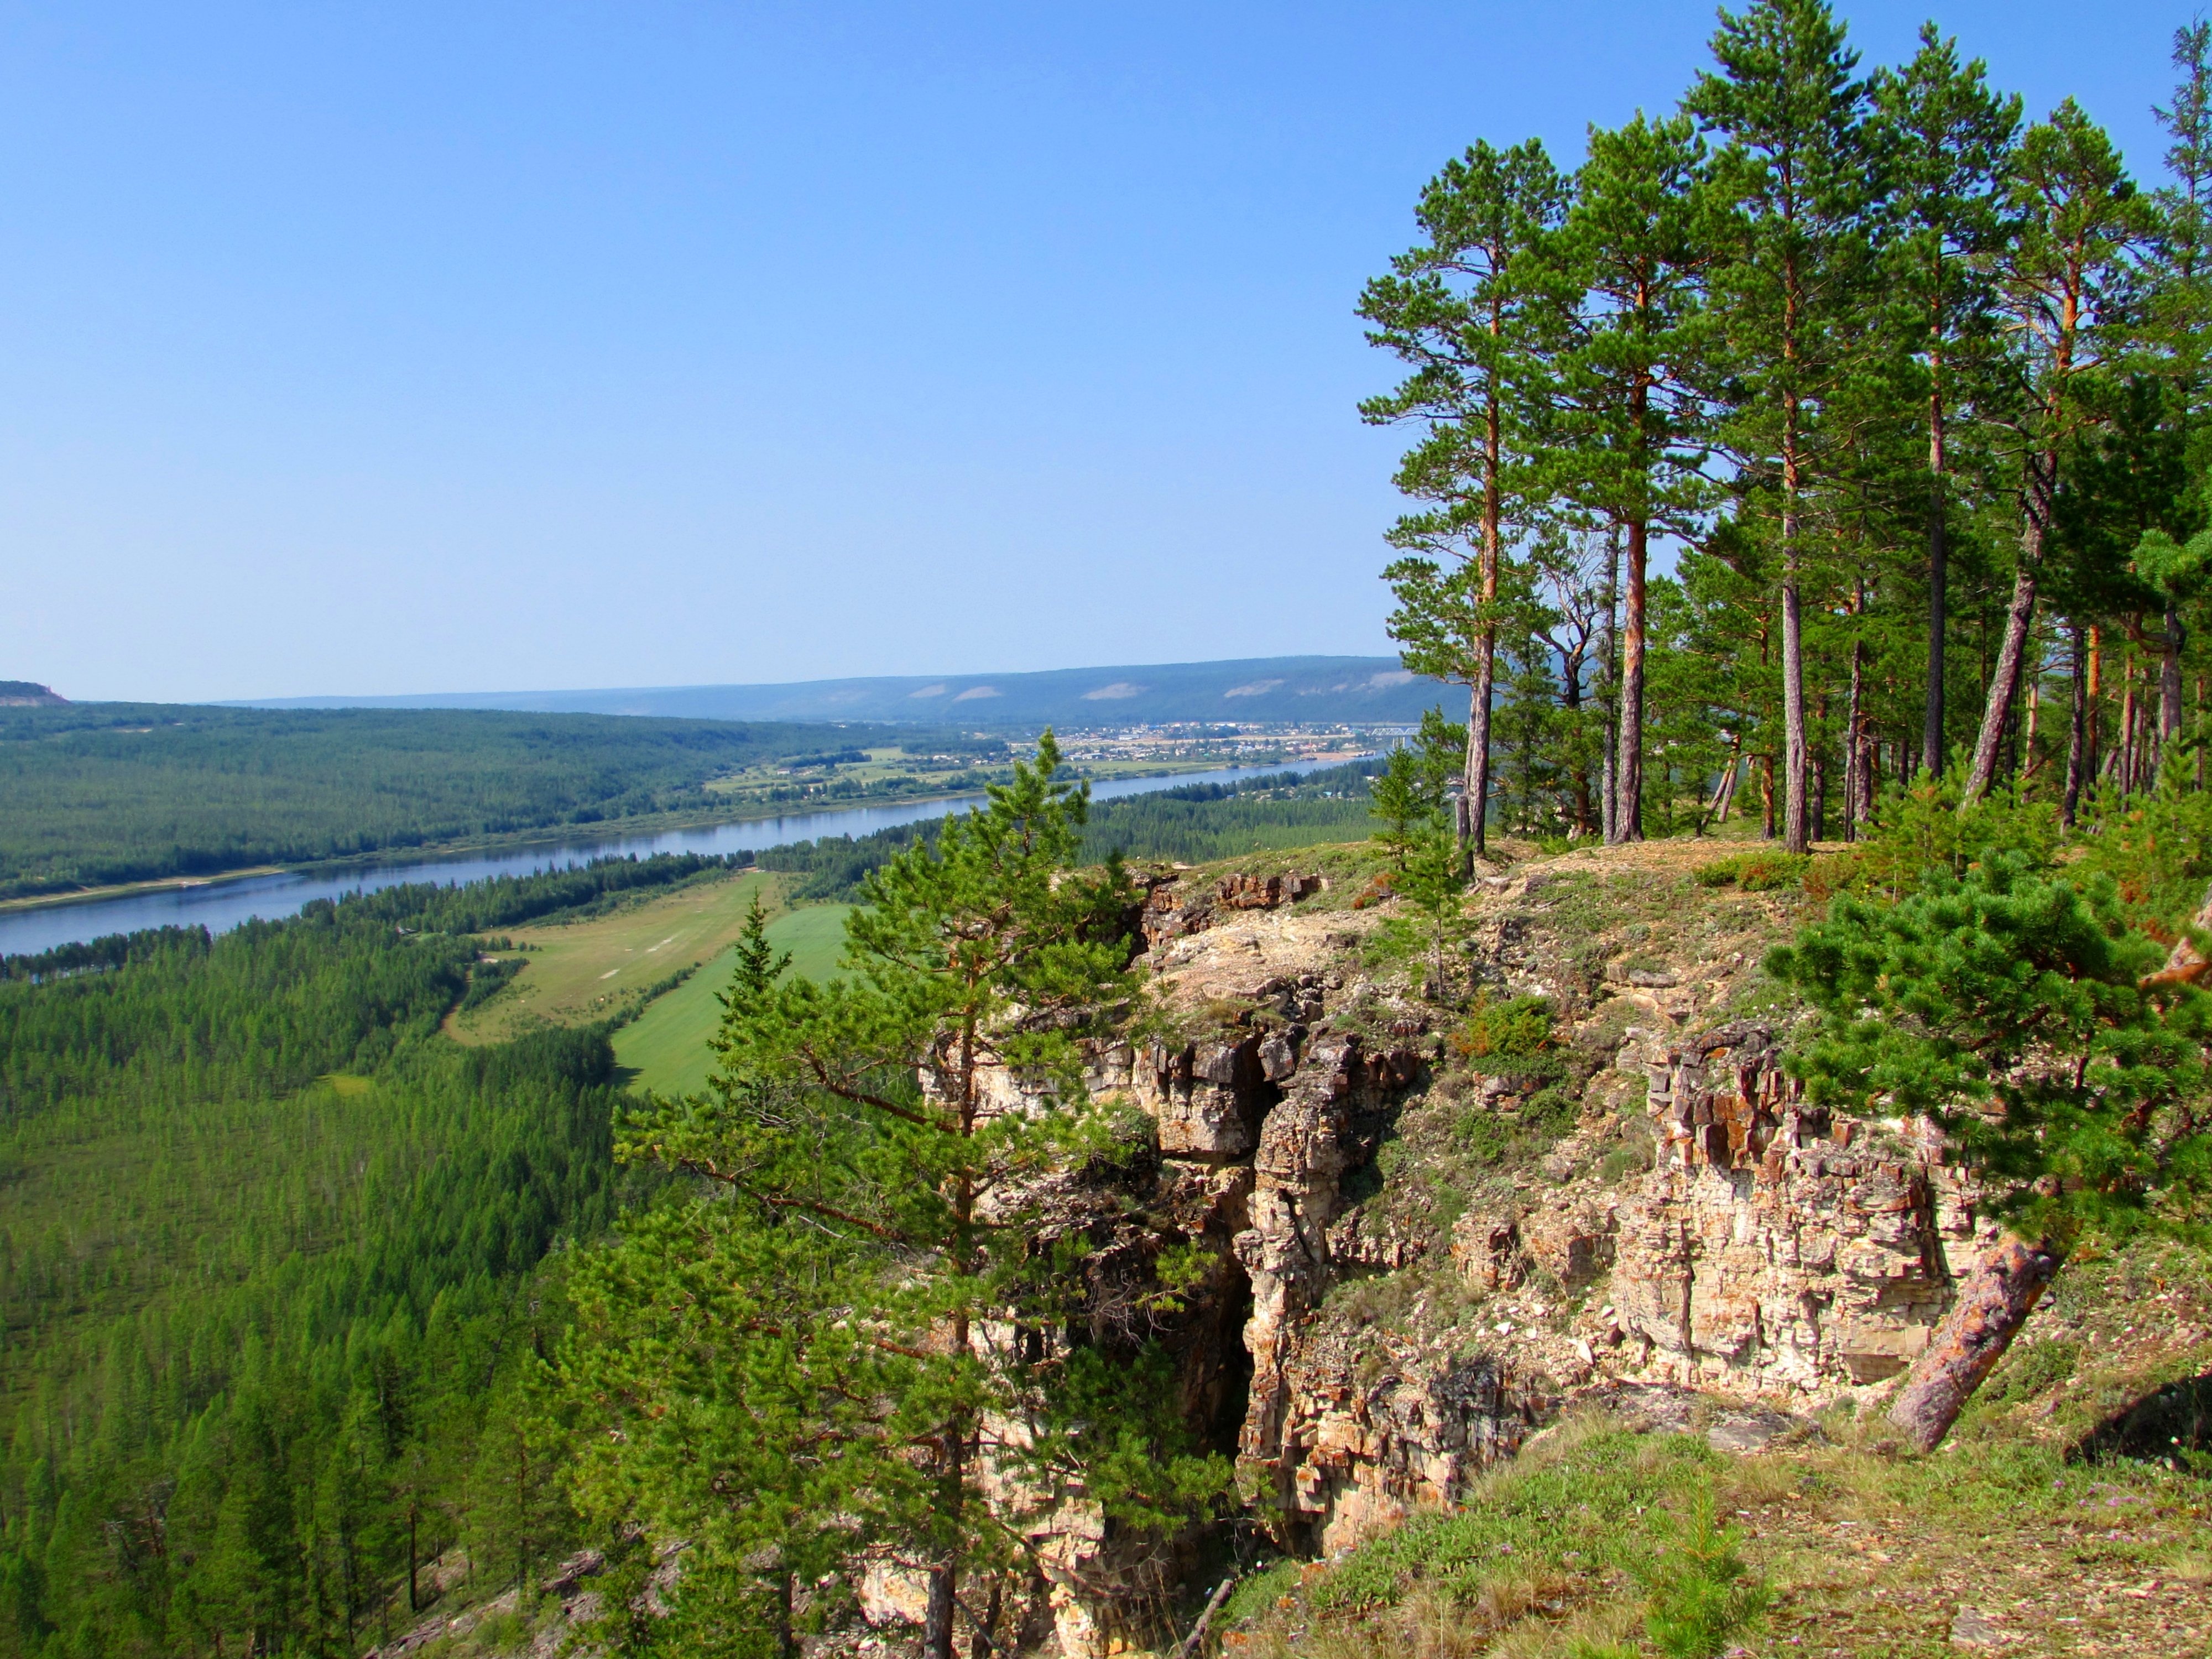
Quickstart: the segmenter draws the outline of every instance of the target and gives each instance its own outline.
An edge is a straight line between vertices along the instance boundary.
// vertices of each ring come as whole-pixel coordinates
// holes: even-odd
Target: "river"
[[[584,834],[460,855],[412,860],[392,858],[225,879],[0,913],[0,955],[33,953],[99,937],[167,926],[201,926],[219,933],[253,918],[271,919],[294,915],[309,902],[408,883],[466,884],[502,875],[520,875],[583,864],[595,858],[685,852],[719,855],[848,835],[858,837],[886,828],[942,817],[972,805],[979,797],[969,797],[825,810],[640,835]],[[1092,798],[1103,799],[1188,785],[1311,769],[1310,766],[1278,763],[1093,782]]]

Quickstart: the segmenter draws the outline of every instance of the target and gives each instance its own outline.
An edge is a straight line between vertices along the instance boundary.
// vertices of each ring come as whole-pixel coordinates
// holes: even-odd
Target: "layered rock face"
[[[1667,1050],[1650,1071],[1649,1106],[1661,1136],[1657,1167],[1620,1210],[1611,1297],[1644,1374],[1688,1383],[1815,1393],[1842,1384],[1880,1382],[1905,1369],[1922,1349],[1952,1298],[1953,1252],[1970,1249],[1976,1231],[1972,1191],[1929,1124],[1874,1125],[1804,1111],[1767,1025],[1729,1024]]]
[[[1062,1172],[1041,1193],[1050,1237],[1081,1235],[1091,1340],[1108,1347],[1138,1337],[1159,1342],[1171,1356],[1179,1413],[1200,1437],[1228,1454],[1252,1439],[1261,1398],[1280,1399],[1279,1364],[1262,1359],[1255,1333],[1274,1328],[1288,1341],[1322,1283],[1311,1268],[1328,1255],[1323,1232],[1337,1212],[1340,1176],[1371,1154],[1386,1101],[1419,1071],[1411,1053],[1371,1054],[1358,1037],[1330,1030],[1323,1009],[1341,976],[1323,971],[1346,937],[1289,910],[1322,885],[1316,877],[1227,879],[1191,896],[1157,884],[1142,921],[1163,1001],[1200,1033],[1188,1038],[1154,1037],[1098,1053],[1088,1079],[1094,1096],[1125,1096],[1155,1121],[1154,1150],[1131,1163]],[[1005,1516],[1019,1516],[1040,1574],[1036,1621],[1068,1659],[1103,1659],[1137,1636],[1176,1571],[1176,1551],[1158,1540],[1118,1537],[1081,1498],[1042,1510],[1010,1484],[994,1498]],[[920,1604],[914,1575],[887,1570],[865,1599],[877,1616],[910,1619]],[[1158,1261],[1166,1250],[1196,1251],[1197,1278],[1180,1285],[1172,1316],[1158,1313]],[[982,1079],[989,1111],[1021,1111],[1028,1104],[1018,1079],[996,1070]]]
[[[1266,1116],[1255,1158],[1249,1227],[1235,1236],[1234,1249],[1251,1282],[1252,1313],[1243,1336],[1253,1367],[1248,1407],[1237,1447],[1247,1498],[1266,1496],[1288,1513],[1300,1508],[1295,1462],[1284,1435],[1292,1411],[1298,1348],[1307,1319],[1331,1283],[1338,1261],[1330,1231],[1342,1208],[1344,1176],[1371,1159],[1395,1095],[1418,1077],[1421,1064],[1409,1050],[1369,1054],[1357,1036],[1332,1033],[1317,1041],[1285,1097]]]
[[[1972,1190],[1927,1126],[1854,1121],[1808,1110],[1779,1066],[1783,1034],[1769,1023],[1700,1017],[1726,1001],[1732,964],[1582,968],[1526,900],[1541,877],[1518,884],[1476,940],[1505,991],[1541,990],[1571,1015],[1558,1040],[1589,1059],[1571,1074],[1569,1126],[1540,1158],[1458,1178],[1481,1187],[1473,1203],[1433,1190],[1430,1152],[1472,1119],[1507,1126],[1537,1110],[1531,1082],[1457,1066],[1432,1009],[1359,965],[1378,915],[1310,903],[1318,879],[1275,877],[1154,886],[1141,918],[1154,989],[1194,1036],[1153,1038],[1099,1057],[1093,1086],[1127,1096],[1158,1126],[1152,1162],[1111,1174],[1114,1192],[1071,1179],[1066,1214],[1094,1240],[1087,1269],[1103,1331],[1141,1291],[1163,1249],[1202,1245],[1212,1266],[1159,1338],[1173,1351],[1185,1419],[1235,1459],[1243,1498],[1288,1548],[1331,1553],[1420,1510],[1462,1502],[1475,1477],[1577,1400],[1680,1399],[1680,1391],[1802,1404],[1895,1375],[1924,1346],[1979,1236]],[[1060,1649],[1072,1659],[1101,1659],[1132,1634],[1129,1609],[1176,1571],[1172,1560],[1136,1555],[1073,1505],[1033,1527]]]
[[[1353,1543],[1419,1508],[1455,1502],[1472,1478],[1579,1397],[1650,1384],[1805,1401],[1891,1376],[1911,1363],[1948,1304],[1954,1261],[1977,1247],[1972,1192],[1928,1127],[1832,1120],[1806,1109],[1780,1065],[1781,1036],[1770,1024],[1736,1021],[1697,1029],[1698,997],[1674,968],[1607,965],[1594,994],[1640,1021],[1583,1085],[1582,1120],[1506,1205],[1442,1218],[1392,1199],[1415,1169],[1378,1182],[1370,1169],[1399,1111],[1446,1054],[1417,1009],[1358,979],[1345,915],[1237,916],[1225,884],[1193,901],[1156,891],[1146,916],[1152,961],[1170,993],[1273,998],[1285,1018],[1276,1029],[1139,1060],[1134,1092],[1159,1121],[1163,1157],[1252,1171],[1234,1255],[1250,1281],[1249,1396],[1237,1446],[1241,1487],[1296,1547],[1329,1551]],[[1480,943],[1534,989],[1554,991],[1559,954],[1522,911],[1489,927]],[[1648,1125],[1642,1166],[1609,1178],[1595,1167],[1627,1114]],[[1474,1109],[1510,1115],[1522,1105],[1511,1084],[1480,1077]],[[1377,1311],[1366,1293],[1403,1285],[1412,1298]]]

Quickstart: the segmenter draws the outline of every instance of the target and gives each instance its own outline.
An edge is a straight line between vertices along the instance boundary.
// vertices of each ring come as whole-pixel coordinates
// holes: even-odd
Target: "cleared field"
[[[657,899],[582,922],[508,930],[507,936],[525,947],[526,965],[514,983],[483,1005],[447,1022],[450,1036],[471,1044],[501,1040],[538,1021],[568,1024],[611,1015],[624,1000],[687,966],[709,962],[738,937],[753,894],[773,906],[776,891],[762,875],[752,874],[687,887]]]
[[[717,957],[680,987],[654,1001],[640,1018],[617,1032],[613,1047],[631,1089],[681,1095],[704,1087],[714,1058],[708,1046],[723,1012],[716,995],[726,988],[730,970],[726,957]],[[823,903],[784,913],[769,924],[769,937],[777,948],[792,953],[793,971],[817,979],[838,973],[844,917],[851,906]]]
[[[845,919],[853,907],[841,902],[805,906],[778,917],[769,926],[769,937],[779,950],[792,953],[792,971],[810,978],[821,979],[835,976],[840,972]]]

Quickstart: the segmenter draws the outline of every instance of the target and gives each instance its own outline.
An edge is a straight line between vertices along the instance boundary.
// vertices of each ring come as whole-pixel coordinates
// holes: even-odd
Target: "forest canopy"
[[[1419,239],[1364,288],[1358,312],[1406,377],[1361,405],[1364,419],[1410,432],[1397,481],[1412,505],[1391,531],[1392,629],[1408,667],[1468,689],[1459,835],[1477,851],[1489,823],[1620,840],[1710,828],[1746,813],[1795,854],[1823,836],[1862,836],[1888,788],[1922,776],[1954,779],[1964,800],[2014,786],[2075,823],[2090,797],[2137,793],[2177,764],[2202,788],[2212,653],[2212,24],[2177,32],[2164,154],[2139,173],[2075,100],[2033,112],[1931,24],[1903,64],[1867,66],[1824,0],[1762,0],[1722,19],[1679,108],[1590,131],[1581,157],[1553,159],[1540,142],[1477,143],[1437,173],[1415,204]]]

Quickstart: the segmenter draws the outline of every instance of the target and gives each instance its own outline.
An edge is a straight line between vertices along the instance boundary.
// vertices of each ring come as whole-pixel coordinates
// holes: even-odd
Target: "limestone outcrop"
[[[1747,951],[1705,963],[1613,955],[1581,971],[1544,913],[1552,878],[1538,871],[1493,889],[1474,944],[1510,991],[1546,993],[1617,1037],[1580,1087],[1578,1120],[1504,1202],[1443,1217],[1400,1201],[1422,1180],[1417,1160],[1377,1181],[1373,1163],[1403,1109],[1434,1110],[1423,1090],[1452,1060],[1417,1011],[1359,976],[1356,946],[1370,921],[1338,909],[1238,917],[1206,896],[1208,927],[1189,931],[1192,907],[1156,892],[1153,913],[1183,919],[1159,930],[1149,959],[1169,996],[1248,999],[1279,1011],[1282,1023],[1173,1054],[1157,1048],[1137,1068],[1136,1096],[1159,1121],[1163,1154],[1251,1169],[1248,1224],[1233,1239],[1252,1297],[1243,1340],[1252,1371],[1237,1456],[1244,1494],[1280,1520],[1285,1543],[1334,1551],[1423,1506],[1451,1504],[1487,1463],[1509,1454],[1568,1403],[1626,1388],[1692,1388],[1731,1399],[1803,1403],[1890,1376],[1911,1361],[1949,1303],[1953,1259],[1978,1236],[1972,1190],[1929,1126],[1834,1119],[1808,1109],[1780,1066],[1784,1033],[1768,1021],[1696,1021],[1743,969]],[[1458,1108],[1512,1121],[1532,1108],[1525,1080],[1480,1073]]]
[[[1621,1208],[1612,1295],[1623,1333],[1642,1349],[1640,1372],[1676,1382],[1808,1393],[1886,1380],[1910,1364],[1950,1304],[1954,1252],[1970,1249],[1977,1232],[1972,1190],[1926,1121],[1882,1124],[1807,1112],[1781,1068],[1774,1031],[1764,1024],[1724,1025],[1667,1051],[1651,1069],[1649,1103],[1660,1137],[1657,1166]]]
[[[1905,1368],[1949,1304],[1954,1264],[1989,1232],[1970,1184],[1929,1125],[1838,1117],[1809,1109],[1781,1065],[1784,1028],[1727,1014],[1773,917],[1733,896],[1683,903],[1737,903],[1741,927],[1678,943],[1646,895],[1647,924],[1592,938],[1587,885],[1539,867],[1477,897],[1467,969],[1486,991],[1550,997],[1558,1023],[1543,1054],[1510,1065],[1467,1054],[1453,1015],[1370,963],[1369,944],[1388,917],[1306,876],[1153,880],[1140,920],[1153,1006],[1130,1041],[1097,1056],[1091,1085],[1140,1108],[1157,1127],[1141,1158],[1061,1177],[1055,1225],[1084,1231],[1094,1340],[1143,1328],[1170,1350],[1184,1420],[1235,1462],[1246,1511],[1293,1550],[1334,1553],[1418,1511],[1461,1502],[1476,1477],[1578,1401],[1735,1427],[1714,1443],[1746,1449],[1804,1425],[1796,1412]],[[1140,1602],[1160,1596],[1177,1563],[1151,1544],[1115,1538],[1078,1503],[1028,1522],[1045,1620],[1066,1659],[1098,1659],[1142,1636]],[[1162,1253],[1198,1248],[1206,1267],[1170,1316],[1146,1311]],[[1020,1091],[999,1079],[994,1102],[1017,1109]]]

